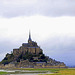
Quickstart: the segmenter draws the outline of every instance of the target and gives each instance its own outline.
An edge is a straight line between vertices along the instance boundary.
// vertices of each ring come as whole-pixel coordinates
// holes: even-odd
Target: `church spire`
[[[29,37],[28,42],[32,41],[31,38],[31,34],[29,30]]]
[[[29,40],[31,40],[31,34],[29,30]]]

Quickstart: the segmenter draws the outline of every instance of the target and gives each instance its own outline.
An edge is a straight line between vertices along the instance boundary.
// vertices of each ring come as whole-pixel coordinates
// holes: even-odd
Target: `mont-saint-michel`
[[[37,45],[37,42],[32,41],[30,31],[29,34],[28,43],[23,43],[22,46],[21,46],[17,49],[13,49],[13,52],[11,54],[7,53],[3,60],[0,62],[0,68],[65,68],[66,66],[63,62],[57,61],[51,58],[50,58],[44,54],[42,49]]]

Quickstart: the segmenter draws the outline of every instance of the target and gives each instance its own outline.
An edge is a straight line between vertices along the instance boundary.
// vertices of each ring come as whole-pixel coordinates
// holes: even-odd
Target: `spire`
[[[28,42],[32,41],[31,38],[31,34],[29,30],[29,37]]]
[[[29,40],[31,40],[31,34],[29,30]]]

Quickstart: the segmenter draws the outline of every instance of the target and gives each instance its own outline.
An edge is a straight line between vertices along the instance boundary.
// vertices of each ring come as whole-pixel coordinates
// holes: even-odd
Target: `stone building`
[[[28,43],[23,43],[21,47],[17,49],[13,49],[13,54],[16,58],[21,54],[25,54],[26,52],[29,53],[39,55],[37,54],[42,53],[42,49],[38,46],[36,42],[32,41],[30,31],[29,34]]]
[[[13,49],[13,54],[16,58],[17,57],[21,54],[23,53],[24,55],[27,51],[27,53],[36,54],[37,55],[42,52],[42,49],[38,46],[36,42],[32,41],[30,32],[29,35],[28,43],[23,43],[21,47],[17,49]]]

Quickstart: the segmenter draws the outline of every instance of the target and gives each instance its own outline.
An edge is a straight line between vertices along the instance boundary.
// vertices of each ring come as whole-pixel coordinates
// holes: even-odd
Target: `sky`
[[[45,55],[49,56],[49,57],[54,59],[58,61],[64,62],[67,66],[75,66],[75,33],[75,0],[0,0],[0,61],[5,57],[6,53],[11,53],[11,50],[12,52],[14,48],[18,48],[24,43],[28,41],[29,31],[30,29],[32,40],[37,42],[39,46],[43,49]]]

